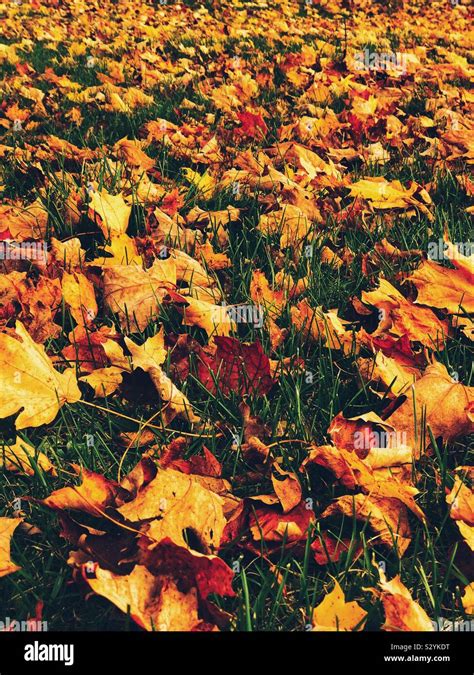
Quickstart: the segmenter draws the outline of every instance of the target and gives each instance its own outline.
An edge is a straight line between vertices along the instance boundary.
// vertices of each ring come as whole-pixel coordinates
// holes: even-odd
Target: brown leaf
[[[409,591],[401,581],[399,576],[394,577],[391,581],[387,581],[383,574],[379,585],[381,589],[380,596],[385,612],[385,622],[381,629],[388,631],[433,631],[434,629],[432,622],[424,610],[412,597]]]

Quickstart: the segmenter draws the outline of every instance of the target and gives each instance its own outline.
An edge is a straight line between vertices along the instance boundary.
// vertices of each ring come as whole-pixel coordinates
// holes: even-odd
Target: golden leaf
[[[24,473],[28,475],[35,475],[35,464],[43,471],[55,476],[57,473],[54,467],[44,453],[38,452],[29,444],[18,437],[13,445],[4,444],[0,451],[0,468],[14,472]]]
[[[313,631],[358,631],[363,630],[367,614],[356,601],[346,602],[344,594],[339,584],[336,580],[334,588],[313,611],[312,621]]]
[[[97,316],[98,308],[93,284],[89,279],[79,272],[68,273],[64,272],[61,283],[62,287],[63,298],[65,302],[69,307],[72,316],[79,325],[87,325]]]
[[[16,334],[20,341],[5,333],[0,333],[0,418],[4,418],[21,411],[16,420],[16,428],[37,427],[50,422],[54,419],[62,405],[79,401],[82,396],[76,382],[75,369],[67,369],[62,373],[55,370],[42,345],[35,344],[21,323],[16,321]]]
[[[144,524],[146,533],[149,538],[158,542],[168,537],[177,545],[190,548],[185,538],[187,532],[191,534],[199,541],[200,550],[206,553],[211,553],[218,549],[226,521],[223,512],[223,499],[199,484],[193,477],[171,469],[161,469],[151,482],[139,491],[135,499],[121,506],[118,510],[130,522]]]
[[[452,379],[443,364],[436,362],[428,366],[423,376],[404,392],[407,398],[386,421],[399,432],[406,435],[406,445],[418,450],[424,437],[423,422],[430,428],[434,438],[442,437],[446,442],[473,431],[474,399],[474,387],[468,387]],[[426,446],[430,444],[430,439],[428,435],[425,439]]]
[[[105,238],[108,239],[125,233],[127,229],[132,207],[127,204],[124,199],[122,194],[112,195],[102,188],[101,192],[93,190],[90,197],[89,209],[100,217],[98,224]]]
[[[104,301],[111,311],[118,314],[122,327],[133,332],[144,330],[149,322],[157,313],[162,300],[168,292],[176,287],[176,267],[174,261],[170,258],[166,260],[155,260],[153,266],[146,270],[137,265],[117,266],[104,269]]]
[[[23,520],[22,518],[14,518],[0,517],[0,577],[5,576],[17,571],[21,568],[12,562],[10,558],[10,545],[11,539],[15,530]]]

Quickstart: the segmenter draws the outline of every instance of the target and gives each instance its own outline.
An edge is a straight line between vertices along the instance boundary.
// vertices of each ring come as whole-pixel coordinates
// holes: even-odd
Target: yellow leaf
[[[73,464],[72,466],[77,475],[81,475],[82,482],[79,486],[61,488],[55,491],[42,501],[44,505],[57,511],[68,510],[75,510],[84,512],[96,516],[102,514],[106,507],[115,504],[115,498],[122,490],[118,484],[108,480],[103,476],[88,470],[77,465]]]
[[[355,519],[363,524],[368,523],[376,536],[369,538],[369,543],[375,545],[382,544],[390,548],[396,548],[400,557],[404,554],[410,543],[411,533],[405,505],[398,499],[359,494],[345,495],[336,499],[321,515],[321,520],[339,515],[347,517],[351,521]]]
[[[217,183],[213,176],[206,172],[202,175],[195,171],[189,168],[184,168],[183,173],[186,180],[192,185],[207,199],[211,198],[215,192],[217,187]]]
[[[89,209],[100,217],[98,224],[105,238],[108,239],[114,236],[120,235],[125,233],[127,229],[132,207],[127,204],[123,198],[122,194],[114,195],[109,194],[104,188],[100,191],[92,191],[90,198]]]
[[[21,339],[18,340],[6,333],[0,333],[0,418],[5,418],[22,410],[16,420],[16,428],[37,427],[52,421],[64,403],[73,403],[79,401],[82,396],[76,382],[75,369],[67,369],[62,373],[55,370],[42,345],[36,344],[31,338],[21,323],[16,321],[16,335]]]
[[[167,577],[155,576],[145,567],[137,564],[129,575],[119,575],[107,570],[97,567],[95,571],[95,578],[87,579],[87,583],[95,593],[106,598],[114,604],[123,612],[130,615],[141,627],[149,631],[191,631],[199,625],[197,592],[195,587],[184,593],[178,589],[179,583]]]
[[[228,314],[226,305],[217,305],[190,297],[191,296],[185,296],[186,306],[182,308],[183,318],[183,324],[189,326],[198,326],[204,330],[209,337],[217,335],[220,336],[229,336],[231,331],[235,329],[235,323]]]
[[[336,580],[334,588],[314,610],[312,620],[313,630],[318,631],[347,631],[362,630],[366,620],[367,612],[361,608],[357,601],[347,602],[346,603],[344,593]]]
[[[416,303],[446,310],[451,314],[463,314],[463,309],[468,313],[474,313],[474,254],[468,257],[461,254],[451,242],[446,242],[446,257],[452,261],[455,269],[445,267],[432,260],[425,260],[406,281],[412,282],[416,287],[418,291]]]
[[[474,581],[465,587],[463,596],[462,597],[462,603],[466,614],[470,615],[474,615]]]
[[[104,299],[106,304],[111,311],[118,314],[122,327],[126,329],[130,328],[132,332],[144,330],[148,323],[158,312],[161,301],[168,292],[176,288],[176,266],[172,258],[164,260],[156,260],[151,268],[145,270],[137,265],[115,266],[104,269]]]
[[[90,324],[97,315],[98,309],[93,283],[79,272],[68,273],[64,272],[61,283],[63,298],[65,302],[69,307],[72,316],[79,325],[85,325]]]
[[[142,259],[138,252],[137,246],[135,240],[125,233],[111,236],[110,243],[104,244],[103,249],[104,255],[94,259],[88,263],[91,266],[99,266],[103,268],[113,267],[119,265],[123,266],[132,265],[142,265]]]
[[[150,522],[145,534],[152,540],[159,541],[169,537],[175,544],[190,549],[189,545],[184,537],[186,532],[192,532],[199,541],[200,549],[209,554],[218,549],[226,521],[223,511],[223,499],[198,483],[193,477],[171,469],[163,469],[158,471],[154,479],[139,491],[135,499],[121,506],[118,510],[127,520],[136,524]]]
[[[95,397],[107,397],[116,391],[121,384],[123,379],[123,369],[116,366],[109,366],[111,367],[100,368],[96,369],[89,374],[79,378],[80,381],[83,381],[90,385],[94,390]]]
[[[0,451],[0,468],[14,472],[24,473],[28,475],[35,475],[34,463],[36,465],[45,472],[55,476],[57,472],[47,457],[42,453],[37,451],[29,444],[19,438],[11,445],[5,444]]]
[[[443,364],[436,362],[426,368],[425,373],[410,388],[405,391],[407,398],[386,421],[401,433],[406,435],[406,444],[418,451],[421,439],[425,437],[424,425],[429,426],[434,438],[442,437],[446,441],[450,441],[458,437],[472,432],[474,408],[474,387],[469,387],[452,379]],[[427,447],[431,441],[428,434],[424,440]]]
[[[22,518],[14,518],[0,517],[0,577],[6,576],[21,569],[21,568],[12,562],[10,558],[10,545],[11,539],[15,530],[22,521]]]

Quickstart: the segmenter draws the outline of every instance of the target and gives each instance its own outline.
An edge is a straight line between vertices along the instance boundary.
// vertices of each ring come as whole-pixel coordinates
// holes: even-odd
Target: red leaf
[[[233,572],[223,560],[215,556],[196,555],[184,548],[176,545],[167,537],[151,550],[147,549],[143,554],[143,564],[155,575],[170,575],[179,580],[180,588],[184,593],[194,586],[198,589],[200,597],[205,600],[212,592],[221,596],[235,596],[232,586]],[[140,546],[146,546],[150,542],[145,538],[140,542]]]
[[[216,352],[213,356],[202,351],[198,358],[198,378],[211,393],[216,393],[218,388],[227,397],[232,391],[240,395],[253,394],[264,395],[269,392],[275,382],[271,375],[269,359],[265,354],[259,341],[250,344],[242,343],[237,338],[219,336],[214,338],[217,348]],[[219,384],[216,388],[216,379]]]
[[[264,137],[268,131],[268,127],[260,114],[256,114],[245,111],[243,112],[238,112],[237,116],[242,125],[237,131],[239,135],[243,135],[252,138],[258,138],[260,139]]]

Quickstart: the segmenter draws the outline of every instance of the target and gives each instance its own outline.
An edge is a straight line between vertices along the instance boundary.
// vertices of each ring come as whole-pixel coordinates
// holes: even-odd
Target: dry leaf
[[[339,584],[335,581],[334,588],[313,611],[312,621],[313,631],[346,631],[363,630],[367,614],[356,601],[346,602],[344,594]]]
[[[22,518],[14,518],[0,517],[0,577],[5,576],[22,569],[10,560],[10,542],[15,530],[23,520]]]
[[[82,397],[77,385],[74,369],[68,369],[61,373],[55,370],[43,347],[33,341],[21,323],[16,322],[16,335],[21,339],[17,339],[5,333],[0,334],[0,417],[4,418],[21,411],[16,420],[16,428],[37,427],[50,422],[55,418],[60,407],[66,403],[75,403]]]

